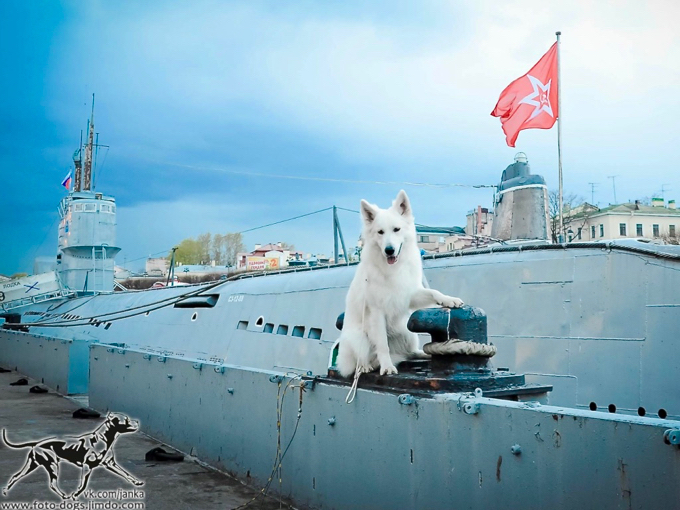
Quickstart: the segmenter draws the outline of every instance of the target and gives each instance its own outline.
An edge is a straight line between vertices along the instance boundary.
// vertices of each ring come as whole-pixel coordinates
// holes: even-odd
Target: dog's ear
[[[410,201],[404,190],[400,190],[394,202],[393,203],[393,207],[400,215],[408,217],[412,217],[412,212],[411,208]]]
[[[377,207],[373,205],[362,199],[361,202],[361,211],[362,217],[365,223],[369,224],[373,222],[376,216],[377,212]]]

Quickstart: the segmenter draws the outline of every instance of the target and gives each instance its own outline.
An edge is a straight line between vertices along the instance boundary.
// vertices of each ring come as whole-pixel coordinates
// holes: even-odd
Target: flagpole
[[[561,31],[556,31],[557,45],[557,73],[558,101],[557,134],[558,162],[559,180],[559,198],[558,202],[559,212],[558,242],[564,242],[563,204],[563,179],[562,168],[561,145],[561,129],[562,107],[561,95],[562,83],[561,78],[560,39]]]

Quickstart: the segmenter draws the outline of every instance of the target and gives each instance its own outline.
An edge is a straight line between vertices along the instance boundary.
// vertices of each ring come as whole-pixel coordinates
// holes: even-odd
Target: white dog
[[[412,312],[418,309],[438,306],[450,308],[462,307],[463,303],[459,298],[447,296],[436,290],[424,288],[421,255],[416,240],[416,231],[410,203],[406,194],[402,189],[389,209],[384,210],[362,199],[361,212],[364,225],[362,236],[363,244],[361,259],[347,295],[344,322],[339,342],[337,366],[342,376],[347,377],[356,372],[367,373],[380,366],[380,375],[397,373],[396,364],[406,359],[430,357],[419,348],[417,335],[407,329],[407,322]]]

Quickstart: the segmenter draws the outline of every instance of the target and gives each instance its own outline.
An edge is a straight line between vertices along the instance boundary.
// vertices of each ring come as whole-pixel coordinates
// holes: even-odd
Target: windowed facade
[[[636,234],[638,237],[642,237],[643,235],[643,229],[642,224],[636,224]]]
[[[604,237],[604,226],[605,225],[601,224],[599,226],[600,233],[600,237]]]
[[[659,225],[657,224],[653,224],[653,237],[657,238],[658,236],[659,238]]]
[[[621,223],[619,224],[620,234],[622,236],[626,236],[626,225],[625,223]]]

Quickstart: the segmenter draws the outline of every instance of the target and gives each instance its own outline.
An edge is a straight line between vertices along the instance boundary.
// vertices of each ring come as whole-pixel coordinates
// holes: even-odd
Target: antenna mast
[[[612,179],[613,188],[614,200],[614,204],[618,204],[616,196],[615,179],[617,176],[618,175],[614,175],[612,176],[608,176],[608,178]]]
[[[91,118],[89,124],[88,145],[87,143],[85,154],[84,168],[83,185],[83,191],[91,191],[92,171],[93,152],[94,140],[94,104],[95,96],[93,92],[92,109]]]

